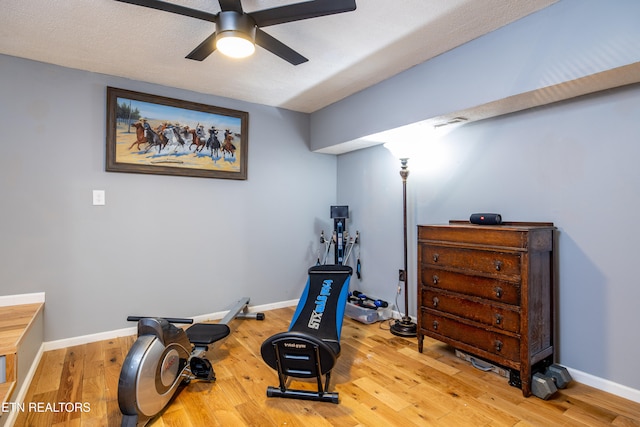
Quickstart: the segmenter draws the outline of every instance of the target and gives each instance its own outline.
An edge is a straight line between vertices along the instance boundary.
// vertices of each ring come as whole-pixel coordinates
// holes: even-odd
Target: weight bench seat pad
[[[321,265],[312,267],[308,270],[309,276],[305,288],[290,324],[289,331],[307,333],[321,340],[331,343],[336,346],[339,354],[339,342],[348,293],[349,283],[352,272],[351,267],[338,265]]]
[[[284,345],[287,337],[291,338],[292,342],[285,345],[290,349],[294,348],[293,341],[304,342],[305,338],[310,347],[318,346],[321,357],[322,371],[327,372],[333,365],[340,352],[340,337],[345,309],[348,296],[350,278],[352,274],[352,267],[340,265],[321,265],[312,267],[308,271],[309,275],[306,285],[290,324],[288,331],[272,336],[263,343],[261,349],[262,356],[266,363],[274,369],[277,369],[275,345],[279,342]],[[329,358],[328,353],[333,353]]]
[[[216,324],[198,323],[187,328],[186,333],[189,339],[189,341],[195,345],[208,345],[224,338],[230,334],[230,328],[225,324]]]

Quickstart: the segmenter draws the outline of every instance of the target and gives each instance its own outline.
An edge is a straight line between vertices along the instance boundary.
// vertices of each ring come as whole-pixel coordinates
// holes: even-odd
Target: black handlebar
[[[171,323],[191,324],[193,323],[193,319],[183,318],[178,318],[160,317]],[[144,318],[151,317],[155,317],[153,316],[128,316],[126,321],[134,321],[136,322]]]

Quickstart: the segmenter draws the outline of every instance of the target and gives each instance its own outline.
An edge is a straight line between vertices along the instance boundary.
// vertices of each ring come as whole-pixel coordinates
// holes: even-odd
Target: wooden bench
[[[23,381],[36,353],[42,343],[43,337],[42,315],[44,303],[31,303],[18,305],[0,306],[0,358],[4,356],[5,374],[5,382],[0,383],[0,404],[8,403],[17,386],[22,386],[21,381]],[[32,331],[35,337],[29,338]],[[23,351],[25,354],[24,361],[22,355]],[[35,354],[33,347],[37,347]],[[18,365],[25,364],[29,366]]]

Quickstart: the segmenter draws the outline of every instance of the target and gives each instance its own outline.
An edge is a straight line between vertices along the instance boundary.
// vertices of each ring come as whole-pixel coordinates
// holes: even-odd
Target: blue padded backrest
[[[304,290],[289,327],[289,331],[303,332],[314,336],[322,340],[339,341],[349,289],[349,284],[352,271],[351,267],[340,265],[320,265],[309,268],[309,276]]]

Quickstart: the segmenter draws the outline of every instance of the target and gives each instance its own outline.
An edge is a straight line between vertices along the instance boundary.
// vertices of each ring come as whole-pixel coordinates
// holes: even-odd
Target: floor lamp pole
[[[400,175],[402,179],[403,189],[403,216],[404,238],[404,268],[402,278],[404,282],[404,294],[405,312],[402,318],[396,321],[390,328],[392,334],[405,337],[415,337],[417,334],[417,326],[411,319],[408,314],[408,243],[407,210],[407,196],[406,185],[409,172],[407,166],[408,158],[401,158],[401,166]]]

